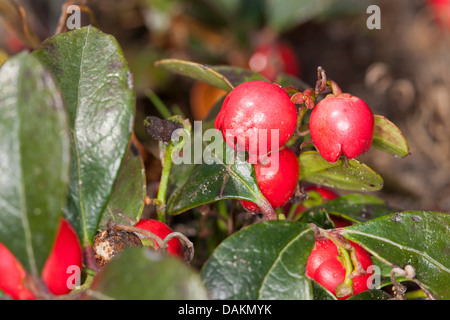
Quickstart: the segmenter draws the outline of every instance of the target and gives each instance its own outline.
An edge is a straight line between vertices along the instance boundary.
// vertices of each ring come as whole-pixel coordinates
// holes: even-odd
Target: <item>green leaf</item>
[[[269,26],[280,33],[284,32],[293,27],[311,19],[329,7],[333,2],[333,0],[305,0],[301,1],[293,0],[266,0],[266,16]]]
[[[65,214],[77,231],[84,245],[91,243],[96,232],[102,213],[111,194],[114,182],[119,172],[133,128],[134,106],[135,102],[131,75],[122,51],[116,40],[111,36],[103,33],[93,27],[85,27],[57,35],[47,40],[34,53],[54,75],[63,93],[69,113],[72,132],[72,165],[68,204]]]
[[[347,16],[353,13],[358,14],[365,11],[368,5],[366,1],[356,0],[304,0],[300,1],[296,0],[265,0],[265,10],[267,23],[271,28],[279,33],[284,33],[291,29],[312,19],[322,20],[328,18],[334,18],[339,15],[343,15]]]
[[[185,183],[171,194],[167,203],[167,213],[174,215],[178,214],[203,204],[223,199],[235,199],[248,200],[256,203],[267,202],[267,201],[260,191],[255,178],[253,166],[243,158],[244,153],[238,153],[234,160],[234,151],[224,141],[220,133],[216,133],[213,143],[210,144],[211,148],[211,157],[207,159],[204,157],[201,163],[194,169]],[[190,152],[191,146],[187,143],[183,152],[184,156]],[[203,154],[205,157],[205,150]]]
[[[374,196],[356,193],[354,194],[347,194],[306,210],[304,212],[310,214],[314,212],[319,212],[324,209],[330,214],[341,216],[348,220],[359,222],[363,222],[381,216],[393,213],[398,210],[389,207],[385,201]]]
[[[213,299],[248,299],[252,300],[263,299],[312,299],[312,286],[305,274],[306,263],[315,241],[314,231],[310,225],[285,221],[268,221],[251,225],[235,233],[226,239],[217,247],[204,266],[201,272],[203,280]]]
[[[311,282],[313,290],[314,298],[314,300],[338,300],[337,297],[324,287],[315,281],[313,279]]]
[[[345,228],[342,233],[343,236],[360,244],[378,259],[391,266],[398,266],[403,267],[408,264],[413,266],[416,271],[415,281],[439,299],[450,299],[450,256],[449,252],[450,248],[449,228],[450,224],[450,215],[446,213],[422,211],[407,211],[385,216],[359,224]]]
[[[268,81],[264,77],[257,73],[252,72],[251,70],[239,67],[233,66],[223,65],[211,66],[215,71],[227,78],[233,86],[237,86],[242,83],[255,80]]]
[[[210,66],[189,61],[182,60],[176,59],[165,59],[154,62],[157,67],[158,67],[174,73],[182,75],[197,80],[208,83],[214,86],[229,92],[234,87],[227,78],[216,71]]]
[[[195,270],[188,266],[179,259],[168,255],[163,255],[144,247],[134,247],[132,248],[127,248],[112,259],[95,277],[87,295],[83,298],[90,299],[145,300],[204,300],[208,298],[206,290],[201,281],[200,275]]]
[[[339,159],[336,163],[328,163],[317,151],[308,151],[303,153],[299,156],[300,168],[300,180],[306,181],[317,184],[345,190],[364,191],[374,191],[381,190],[383,186],[383,180],[380,175],[363,163],[354,159],[348,160],[348,167],[346,167],[343,159]]]
[[[300,79],[294,76],[284,73],[280,73],[274,82],[282,86],[283,87],[293,87],[301,91],[304,91],[308,89],[313,87]]]
[[[70,137],[68,120],[62,96],[52,76],[37,59],[27,53],[21,53],[5,62],[0,71],[0,158],[0,240],[18,259],[28,271],[35,275],[39,275],[53,244],[62,210],[65,203],[69,180],[70,150]]]
[[[126,154],[124,161],[114,185],[113,191],[101,219],[99,227],[102,230],[106,229],[106,225],[109,220],[113,220],[117,223],[129,224],[129,219],[135,223],[140,219],[144,205],[144,199],[146,195],[146,181],[144,164],[138,148],[131,142]]]
[[[405,157],[410,154],[409,147],[402,133],[398,127],[386,118],[380,115],[374,115],[375,123],[372,146],[378,149],[391,154],[398,157]]]
[[[312,223],[321,228],[326,229],[330,229],[335,227],[333,221],[331,220],[329,215],[327,211],[322,208],[317,208],[317,210],[310,210],[302,212],[301,211],[301,215],[300,219],[294,221],[296,221],[304,223]]]

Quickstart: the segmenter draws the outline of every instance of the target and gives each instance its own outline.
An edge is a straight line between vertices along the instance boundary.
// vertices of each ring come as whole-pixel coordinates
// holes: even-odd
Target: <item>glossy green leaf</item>
[[[345,190],[364,191],[376,191],[382,189],[383,185],[383,180],[380,175],[363,163],[354,159],[348,160],[348,166],[346,167],[344,160],[340,159],[335,163],[328,163],[317,151],[308,151],[303,153],[299,156],[300,168],[300,180],[306,181],[317,184]]]
[[[234,160],[234,152],[224,141],[220,133],[215,136],[217,143],[217,148],[212,148],[210,153],[211,157],[200,159],[202,162],[193,170],[185,183],[171,194],[167,203],[167,212],[173,215],[178,214],[203,204],[208,203],[222,199],[235,199],[248,200],[256,203],[261,202],[267,202],[258,187],[252,165],[244,159],[242,153],[238,153],[237,157]],[[186,155],[190,147],[187,145],[183,153]],[[214,146],[213,142],[210,146]],[[203,155],[206,154],[204,150]]]
[[[330,214],[341,216],[351,221],[362,222],[384,215],[398,211],[386,205],[388,204],[383,200],[374,196],[363,194],[355,193],[341,196],[337,198],[304,211],[307,213],[318,212],[324,209]]]
[[[378,149],[391,154],[398,157],[404,157],[410,154],[409,148],[408,144],[399,128],[388,119],[380,115],[374,115],[375,123],[372,146]]]
[[[311,282],[313,290],[314,298],[314,300],[338,300],[336,296],[331,293],[331,292],[315,281],[312,280]]]
[[[109,220],[113,220],[117,223],[130,224],[131,220],[135,223],[140,219],[144,205],[144,199],[146,195],[146,181],[144,163],[137,147],[131,142],[125,156],[124,161],[114,185],[113,191],[104,212],[103,212],[99,228],[103,230]]]
[[[450,299],[450,256],[449,252],[450,244],[449,230],[450,224],[450,215],[446,213],[422,211],[405,211],[381,217],[359,224],[345,228],[342,233],[343,236],[362,245],[378,259],[389,265],[403,267],[408,264],[413,266],[416,271],[415,281],[438,299]]]
[[[174,73],[182,75],[197,80],[208,83],[214,86],[229,92],[233,87],[233,86],[226,77],[216,71],[210,66],[189,61],[182,60],[176,59],[164,59],[156,62],[155,65],[158,67]]]
[[[126,249],[116,256],[96,275],[90,288],[87,295],[83,298],[104,300],[108,299],[125,300],[204,300],[208,298],[206,290],[202,283],[200,276],[197,272],[179,259],[168,255],[164,255],[143,247],[135,247]]]
[[[27,53],[21,53],[5,62],[0,71],[0,206],[0,241],[15,255],[28,271],[35,275],[40,273],[51,249],[66,198],[69,181],[70,151],[70,140],[69,125],[63,99],[52,76],[37,59]]]
[[[72,131],[72,165],[68,204],[65,214],[76,229],[83,244],[89,244],[95,235],[102,213],[111,194],[114,183],[122,163],[132,131],[135,101],[131,74],[120,46],[114,38],[92,27],[84,27],[47,39],[34,53],[54,75],[62,90],[69,114]]]
[[[263,299],[313,299],[311,281],[305,276],[307,259],[315,242],[314,231],[310,225],[285,221],[268,221],[251,225],[235,233],[223,241],[212,254],[202,269],[201,273],[203,280],[213,299],[248,299],[252,300]]]

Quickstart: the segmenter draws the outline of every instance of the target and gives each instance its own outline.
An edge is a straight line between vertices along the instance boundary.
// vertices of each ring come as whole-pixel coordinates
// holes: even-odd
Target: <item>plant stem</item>
[[[172,153],[174,146],[171,144],[165,147],[165,152],[164,156],[163,167],[160,182],[157,197],[157,204],[156,208],[157,212],[158,220],[165,223],[166,219],[165,220],[165,215],[166,195],[170,172],[172,165]]]
[[[287,218],[288,220],[293,221],[296,209],[297,209],[300,204],[301,203],[293,203],[289,210]],[[302,213],[299,213],[298,215],[299,217],[294,220],[299,220],[302,215]]]
[[[159,98],[153,91],[149,90],[146,93],[147,97],[149,98],[156,108],[161,115],[166,119],[170,118],[172,115],[172,114],[167,107]]]
[[[340,87],[339,87],[335,81],[327,79],[329,80],[326,81],[327,85],[331,88],[333,94],[336,95],[342,93],[342,91]]]

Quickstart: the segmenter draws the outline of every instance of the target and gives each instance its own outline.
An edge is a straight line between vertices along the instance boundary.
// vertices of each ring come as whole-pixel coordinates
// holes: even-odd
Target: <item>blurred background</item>
[[[68,30],[59,21],[65,5],[73,4],[82,7],[81,25],[94,24],[103,31],[116,37],[122,47],[133,73],[137,97],[135,135],[143,145],[150,193],[159,179],[160,171],[157,144],[145,134],[142,122],[144,117],[152,114],[160,116],[156,107],[157,97],[174,112],[182,113],[192,120],[202,120],[216,100],[223,96],[223,92],[186,78],[180,77],[155,68],[154,61],[164,58],[179,58],[206,64],[226,64],[248,68],[263,74],[270,79],[282,71],[297,77],[313,87],[317,78],[317,67],[322,66],[326,71],[327,76],[337,82],[344,91],[358,96],[367,102],[375,114],[384,115],[400,128],[409,144],[411,155],[403,159],[395,158],[373,148],[360,159],[381,174],[385,182],[384,190],[374,193],[393,206],[406,210],[434,210],[450,212],[450,0],[444,0],[244,0],[107,0],[64,1],[60,0],[20,0],[14,1],[24,9],[21,14],[11,8],[12,0],[0,0],[0,63],[20,51],[35,48],[43,39]],[[380,10],[379,29],[368,28],[368,19],[376,18],[373,11],[367,12],[369,5],[377,5]],[[23,29],[24,12],[30,29]]]

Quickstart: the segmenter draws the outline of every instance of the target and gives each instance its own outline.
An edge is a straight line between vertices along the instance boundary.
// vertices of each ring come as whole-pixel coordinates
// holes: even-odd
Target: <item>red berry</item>
[[[431,9],[433,15],[437,25],[443,30],[446,31],[450,31],[450,0],[428,0],[428,4]]]
[[[264,165],[258,162],[254,166],[257,183],[260,190],[264,197],[269,201],[273,208],[278,208],[283,206],[292,197],[298,183],[300,168],[299,162],[294,152],[288,148],[284,148],[276,153],[272,153],[271,157],[268,163]],[[255,212],[259,212],[260,210],[258,206],[253,202],[242,200],[241,203],[246,209]],[[274,163],[278,160],[278,164]]]
[[[151,232],[152,232],[163,240],[169,234],[173,232],[173,230],[165,224],[157,220],[151,219],[142,219],[134,226]],[[168,253],[174,256],[178,257],[182,259],[184,258],[184,252],[182,244],[178,238],[173,238],[169,240],[167,249]],[[156,248],[158,248],[158,243],[154,242]]]
[[[328,96],[317,104],[312,111],[310,119],[310,129],[311,137],[317,149],[324,159],[334,164],[343,153],[347,158],[353,159],[368,151],[372,143],[374,127],[374,117],[372,111],[362,99],[345,93],[342,93],[335,96]]]
[[[327,201],[332,200],[340,196],[335,192],[330,189],[324,187],[318,186],[309,186],[304,189],[304,191],[313,191],[317,192],[321,195],[323,199]]]
[[[25,286],[25,282],[26,272],[23,268],[21,264],[9,250],[0,242],[0,288],[4,293],[9,295],[12,298],[16,300],[34,300],[35,298],[34,294]]]
[[[267,79],[273,82],[280,73],[284,73],[299,77],[300,77],[301,66],[299,60],[291,46],[289,44],[281,42],[273,42],[271,43],[263,43],[256,48],[249,61],[249,66],[252,71],[259,73]]]
[[[81,271],[82,263],[82,252],[78,236],[73,228],[65,219],[61,219],[57,235],[52,251],[47,259],[42,272],[42,278],[50,291],[55,295],[60,295],[69,293],[74,282],[70,280],[75,276],[80,275],[80,273],[76,274],[77,270]],[[73,270],[68,267],[75,267]]]
[[[237,149],[240,151],[247,151],[252,154],[264,155],[271,151],[275,151],[282,147],[291,137],[295,129],[297,120],[297,110],[289,95],[281,88],[275,84],[263,81],[250,81],[241,84],[234,88],[226,97],[215,122],[215,128],[222,131],[223,136],[226,142],[234,149],[235,147],[235,138],[237,141]]]
[[[323,240],[317,240],[307,262],[306,270],[306,274],[331,292],[336,295],[335,291],[337,286],[344,281],[346,272],[345,267],[338,258],[339,254],[336,245],[330,240],[327,239]],[[370,254],[359,245],[350,241],[351,245],[355,248],[356,256],[361,264],[362,268],[367,271],[367,268],[373,264]],[[368,279],[373,273],[366,272],[366,274],[354,277],[353,280],[353,295],[355,295],[369,289]],[[337,297],[342,300],[348,298],[351,296]]]
[[[67,283],[71,275],[69,267],[74,266],[80,271],[82,266],[82,256],[81,247],[76,233],[69,223],[65,219],[61,219],[57,235],[51,252],[45,263],[42,273],[42,279],[52,294],[59,295],[65,294],[71,291],[70,286],[74,283]],[[22,300],[35,299],[34,294],[24,286],[24,280],[26,276],[26,272],[23,268],[20,263],[4,245],[0,243],[0,288],[14,299],[18,299]],[[80,276],[80,273],[75,274]]]
[[[330,215],[330,219],[333,221],[335,228],[341,228],[349,226],[353,224],[353,222],[339,216],[334,215]]]

